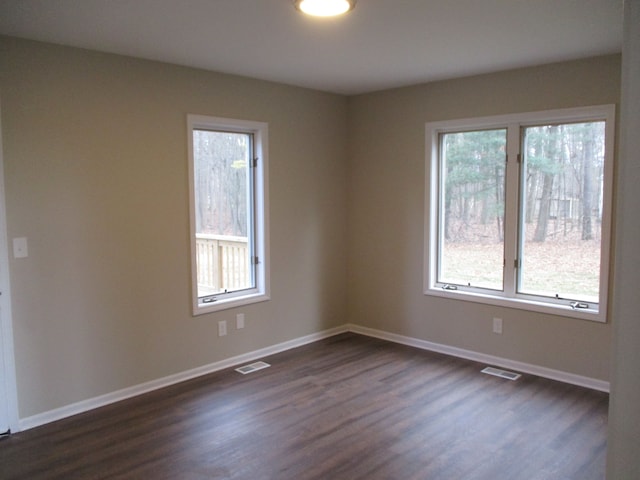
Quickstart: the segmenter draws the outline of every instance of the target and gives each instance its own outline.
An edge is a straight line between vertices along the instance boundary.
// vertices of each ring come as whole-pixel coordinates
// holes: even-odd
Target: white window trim
[[[615,105],[594,106],[465,119],[427,123],[425,129],[426,148],[425,207],[426,218],[424,236],[424,294],[434,296],[538,312],[600,322],[607,322],[609,276],[611,251],[611,227],[615,132]],[[438,222],[439,168],[439,134],[471,130],[513,127],[508,129],[507,148],[508,161],[515,161],[520,149],[520,128],[545,123],[555,123],[605,120],[605,152],[603,198],[604,202],[601,237],[601,258],[599,304],[597,310],[586,310],[574,309],[568,306],[515,295],[515,269],[505,268],[504,274],[505,292],[490,293],[486,290],[474,289],[445,290],[436,285],[437,275]],[[505,206],[505,225],[509,222],[516,229],[519,199],[517,191],[509,186],[518,181],[518,170],[511,168],[508,172]],[[505,258],[514,258],[517,247],[517,236],[515,232],[505,232]],[[516,240],[508,242],[509,235]]]
[[[270,289],[268,215],[268,123],[189,114],[187,120],[189,179],[190,235],[192,312],[194,316],[228,309],[245,305],[266,301],[270,299]],[[252,290],[233,292],[222,296],[213,303],[199,303],[197,284],[195,213],[194,178],[193,129],[225,130],[230,132],[251,133],[254,137],[254,155],[258,160],[255,170],[254,212],[255,222],[255,255],[260,260],[256,266],[256,286]]]

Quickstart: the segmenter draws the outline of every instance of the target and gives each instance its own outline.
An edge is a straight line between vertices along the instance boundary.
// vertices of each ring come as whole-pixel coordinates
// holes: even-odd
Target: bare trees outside
[[[193,134],[194,178],[194,210],[196,234],[196,255],[198,286],[198,298],[230,291],[251,288],[253,284],[251,265],[251,250],[248,240],[252,226],[251,219],[251,185],[250,164],[252,157],[252,135],[248,133],[204,130],[194,129]]]
[[[591,300],[598,298],[601,228],[603,204],[605,121],[531,126],[521,128],[521,145],[519,193],[518,254],[519,263],[518,292],[549,296],[566,295],[570,298]],[[501,290],[503,286],[505,199],[505,172],[507,144],[507,129],[495,129],[441,134],[440,140],[441,162],[440,252],[439,281],[449,283]]]
[[[250,134],[201,130],[195,130],[193,140],[195,164],[196,227],[197,233],[245,237],[248,233],[247,214],[248,172],[250,153]]]

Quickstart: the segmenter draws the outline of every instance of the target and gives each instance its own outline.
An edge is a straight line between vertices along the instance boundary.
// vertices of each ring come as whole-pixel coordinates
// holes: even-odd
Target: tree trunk
[[[539,210],[538,219],[533,240],[535,242],[544,242],[546,238],[548,223],[550,217],[551,197],[552,197],[555,174],[551,168],[547,166],[548,171],[544,173],[543,186]],[[558,126],[551,126],[548,133],[549,139],[545,153],[545,155],[550,164],[552,164],[557,151],[557,138]]]
[[[544,174],[544,178],[542,194],[540,202],[540,208],[537,223],[533,240],[535,242],[544,242],[546,238],[548,222],[550,214],[550,209],[551,203],[550,201],[553,188],[554,176],[553,174]]]
[[[500,205],[504,205],[504,195],[503,188],[504,184],[503,177],[501,174],[501,168],[496,166],[495,171],[495,182],[496,186],[495,190],[496,196],[496,202],[495,209],[498,233],[498,242],[501,243],[504,241],[504,236],[503,219],[504,213],[500,210]]]
[[[591,134],[588,134],[585,144],[583,163],[583,177],[582,200],[582,240],[593,240],[592,223],[592,170],[591,168],[593,152],[593,138]]]

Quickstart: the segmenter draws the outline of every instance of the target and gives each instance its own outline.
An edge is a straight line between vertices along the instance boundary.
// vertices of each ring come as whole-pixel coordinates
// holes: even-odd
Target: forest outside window
[[[525,309],[605,322],[606,318],[612,191],[614,106],[590,107],[426,124],[428,188],[425,258],[425,294],[434,295]]]
[[[188,115],[192,284],[194,314],[206,313],[268,299],[268,254],[266,229],[267,195],[266,185],[267,165],[267,123],[192,115]]]

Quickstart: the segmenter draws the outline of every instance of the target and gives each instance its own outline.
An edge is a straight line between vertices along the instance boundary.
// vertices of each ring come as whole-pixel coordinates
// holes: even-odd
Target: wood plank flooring
[[[0,479],[240,479],[245,480],[356,479],[587,480],[604,478],[608,394],[527,375],[514,382],[479,373],[485,365],[352,334],[344,334],[263,359],[273,366],[245,376],[229,369],[14,435],[0,441]]]

